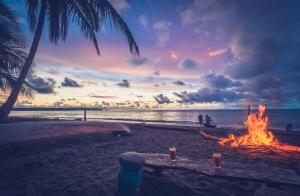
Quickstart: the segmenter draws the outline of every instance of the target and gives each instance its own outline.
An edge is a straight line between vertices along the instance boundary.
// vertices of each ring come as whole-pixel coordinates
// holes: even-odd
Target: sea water
[[[172,124],[190,126],[198,126],[198,115],[202,114],[204,118],[207,113],[219,127],[234,127],[239,128],[244,126],[243,123],[247,117],[247,110],[238,109],[226,110],[130,110],[119,110],[87,111],[87,121],[109,121],[132,122],[141,122],[157,124]],[[293,130],[300,131],[300,109],[268,109],[265,114],[269,116],[269,128],[282,130],[286,130],[286,125],[290,123],[293,125]],[[70,120],[78,118],[83,119],[83,111],[12,111],[11,116],[33,117],[54,118],[65,119]]]

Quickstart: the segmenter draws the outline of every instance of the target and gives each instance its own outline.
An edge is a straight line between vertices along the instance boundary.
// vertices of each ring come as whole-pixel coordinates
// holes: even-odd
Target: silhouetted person
[[[206,115],[205,119],[205,123],[206,125],[210,125],[212,121],[211,117],[207,115]]]
[[[199,113],[198,120],[201,128],[202,125],[203,127],[203,116],[200,114]]]

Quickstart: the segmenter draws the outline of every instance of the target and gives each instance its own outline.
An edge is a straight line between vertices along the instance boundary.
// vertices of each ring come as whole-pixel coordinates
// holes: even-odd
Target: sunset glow
[[[101,55],[97,56],[92,44],[83,38],[76,27],[72,24],[66,42],[59,42],[57,46],[49,43],[48,32],[44,31],[36,56],[35,63],[36,76],[48,91],[34,93],[34,98],[20,98],[17,106],[77,106],[83,104],[91,106],[99,106],[109,102],[111,107],[130,107],[138,102],[139,109],[155,108],[190,109],[213,108],[243,108],[249,104],[256,104],[263,102],[272,107],[299,107],[299,84],[291,84],[292,78],[298,78],[298,67],[294,58],[299,45],[292,35],[287,38],[286,44],[278,47],[285,51],[290,51],[291,58],[281,58],[284,54],[278,56],[274,48],[272,41],[264,40],[264,32],[269,28],[278,33],[271,34],[272,40],[280,39],[286,32],[285,21],[297,22],[287,14],[283,14],[282,24],[276,23],[276,16],[268,12],[257,20],[257,13],[243,12],[246,6],[240,3],[229,3],[226,7],[223,1],[202,3],[198,0],[182,1],[169,1],[163,2],[114,0],[112,2],[129,26],[140,48],[141,54],[139,58],[130,54],[126,41],[120,33],[110,28],[108,24],[102,27],[102,32],[97,34],[101,48]],[[32,35],[26,22],[26,15],[23,10],[24,2],[19,0],[14,0],[16,9],[24,25],[24,30],[30,43]],[[61,85],[66,78],[77,83],[77,86]],[[168,103],[157,101],[156,97],[161,94],[169,99]],[[281,6],[274,4],[272,10],[283,9],[282,12],[294,12],[285,10]],[[262,26],[258,29],[255,21],[271,24],[268,26]],[[253,4],[258,7],[258,12],[266,12],[261,9],[260,3]],[[0,100],[2,103],[7,97],[2,93]],[[269,43],[270,47],[262,47],[261,43]],[[122,85],[122,81],[127,81],[128,85]],[[290,28],[288,32],[297,32]],[[209,3],[218,5],[212,7]],[[289,69],[285,65],[291,65]]]

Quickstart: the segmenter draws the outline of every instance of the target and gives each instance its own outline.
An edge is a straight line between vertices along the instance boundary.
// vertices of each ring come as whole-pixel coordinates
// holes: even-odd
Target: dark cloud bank
[[[128,80],[124,79],[123,81],[122,79],[122,82],[116,84],[119,86],[125,88],[129,88],[130,86],[130,84]]]
[[[134,66],[140,66],[148,64],[151,64],[152,63],[150,59],[145,57],[141,57],[137,58],[134,58],[130,60],[129,61],[130,64]]]
[[[218,75],[214,73],[213,73],[206,75],[204,79],[205,79],[209,86],[213,87],[214,88],[226,88],[237,87],[241,86],[241,82],[239,81],[235,81],[231,79],[227,76],[223,75]]]
[[[207,102],[225,102],[223,103],[232,102],[242,98],[242,95],[239,94],[233,91],[224,90],[220,90],[216,89],[212,90],[207,88],[202,88],[204,89],[201,89],[196,92],[189,92],[189,93],[185,91],[180,93],[176,93],[175,91],[174,95],[178,97],[180,99],[176,101],[180,103],[182,103],[189,104]]]
[[[197,67],[201,65],[195,60],[190,58],[185,58],[181,60],[179,64],[179,67],[182,69],[189,70],[193,70],[197,68]]]
[[[160,94],[156,96],[154,96],[155,101],[159,104],[168,104],[173,102],[168,98],[169,97],[162,95],[164,94]]]
[[[74,88],[78,87],[82,87],[82,86],[78,84],[78,82],[72,79],[65,77],[63,82],[61,82],[61,85],[64,87],[76,87]]]
[[[237,32],[232,41],[232,49],[233,53],[236,58],[236,63],[227,69],[227,72],[232,78],[247,81],[241,90],[250,94],[250,99],[273,104],[290,103],[295,101],[299,103],[300,73],[300,40],[299,36],[300,30],[300,1],[294,0],[285,1],[277,0],[272,1],[247,1],[239,4],[240,9],[237,9],[237,16],[244,24],[241,30]],[[290,93],[293,88],[295,93]]]
[[[31,84],[33,88],[37,93],[44,94],[51,94],[55,93],[54,90],[56,82],[51,78],[47,78],[36,77],[29,79],[30,86]]]
[[[194,25],[204,26],[208,24],[216,24],[213,31],[228,39],[230,52],[232,53],[232,60],[227,67],[224,75],[211,74],[206,76],[206,80],[209,84],[209,88],[200,89],[196,92],[187,93],[189,92],[176,93],[181,102],[205,102],[218,101],[222,102],[231,101],[239,101],[243,99],[254,102],[262,102],[273,105],[292,104],[299,105],[300,99],[300,13],[300,1],[296,0],[281,0],[263,1],[259,0],[245,1],[227,0],[229,1],[216,0],[193,4],[189,9],[195,13],[197,17],[191,23]],[[195,64],[188,60],[181,63],[189,68],[193,68]]]
[[[186,85],[183,81],[177,80],[178,81],[174,81],[173,84],[180,86],[185,86]]]

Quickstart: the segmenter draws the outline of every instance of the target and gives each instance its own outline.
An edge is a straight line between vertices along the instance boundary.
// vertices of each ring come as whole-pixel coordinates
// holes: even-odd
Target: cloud
[[[183,81],[177,80],[178,81],[174,81],[173,84],[180,86],[185,86],[186,85]]]
[[[241,86],[241,83],[242,82],[233,80],[228,77],[224,75],[218,75],[214,73],[211,73],[205,76],[206,83],[207,82],[211,87],[218,88],[228,88]]]
[[[175,52],[171,52],[170,56],[171,58],[176,60],[180,58],[178,56]]]
[[[129,63],[134,66],[140,66],[148,64],[152,64],[152,61],[149,59],[145,57],[137,57],[135,58],[131,58],[133,59],[129,60]]]
[[[61,85],[64,87],[83,87],[77,83],[78,82],[74,80],[69,78],[65,77],[63,82],[61,82]]]
[[[156,21],[153,25],[153,29],[156,33],[157,39],[157,43],[156,43],[159,47],[163,47],[166,46],[170,39],[170,34],[169,29],[171,25],[172,24],[168,21],[162,20],[158,20],[160,21]]]
[[[156,21],[153,25],[153,29],[156,30],[168,30],[171,25],[172,24],[168,21],[162,20],[158,20],[160,21]]]
[[[122,12],[122,11],[130,8],[130,4],[126,1],[128,0],[109,0],[109,1],[112,5],[119,13]]]
[[[129,88],[130,86],[130,84],[128,80],[124,79],[123,81],[122,79],[122,82],[116,84],[119,86],[125,88]]]
[[[28,100],[23,100],[25,101],[17,101],[15,106],[18,107],[25,107],[32,106],[32,102]]]
[[[208,56],[209,55],[211,57],[213,57],[225,54],[228,50],[229,49],[223,48],[225,49],[219,49],[209,52]]]
[[[21,102],[20,103],[20,104],[27,105],[31,105],[33,103],[30,101],[26,100]]]
[[[248,101],[263,101],[267,103],[276,103],[280,104],[291,103],[297,101],[299,96],[296,94],[300,88],[300,66],[299,62],[300,50],[299,28],[300,24],[299,8],[300,2],[296,0],[285,1],[275,0],[271,3],[267,1],[254,0],[250,1],[240,1],[230,0],[226,1],[216,0],[194,0],[191,4],[183,8],[180,15],[182,25],[193,28],[198,27],[197,32],[201,33],[201,28],[209,32],[210,38],[221,40],[218,44],[220,49],[213,51],[209,51],[208,56],[213,57],[226,53],[228,57],[224,63],[225,72],[222,74],[225,78],[215,76],[210,78],[210,87],[216,88],[222,86],[228,88],[235,85],[236,93],[246,92]],[[232,83],[240,80],[241,86]],[[222,79],[226,84],[221,85]]]
[[[147,29],[149,24],[148,17],[146,15],[142,15],[139,17],[139,21],[142,26]]]
[[[269,104],[275,104],[275,105],[286,102],[294,100],[298,95],[299,91],[294,89],[295,90],[291,93],[290,89],[291,85],[285,85],[285,79],[279,77],[273,76],[268,77],[262,76],[258,76],[254,80],[250,80],[245,83],[245,85],[236,88],[237,91],[242,92],[247,94],[247,100],[251,102],[261,102]],[[294,83],[292,88],[295,88],[295,83]]]
[[[44,94],[53,94],[55,93],[54,90],[56,82],[51,78],[44,78],[46,79],[39,77],[35,77],[30,79],[29,78],[29,82],[32,86],[37,92],[37,93]]]
[[[107,99],[113,99],[118,98],[116,96],[104,95],[99,95],[91,94],[87,96],[94,98]]]
[[[253,95],[253,99],[262,100],[266,102],[279,103],[288,103],[298,99],[297,89],[300,89],[300,68],[299,64],[300,46],[300,39],[298,39],[300,31],[299,27],[300,25],[299,14],[298,16],[300,1],[281,1],[275,0],[271,5],[267,2],[255,1],[244,4],[237,4],[238,8],[235,13],[235,17],[247,25],[241,26],[239,30],[233,34],[231,41],[229,45],[234,60],[226,70],[226,74],[230,75],[232,78],[246,81],[245,88]],[[294,94],[290,89],[294,89]],[[267,10],[263,9],[268,6]],[[253,8],[249,10],[249,6]]]
[[[159,47],[163,47],[166,46],[170,39],[170,35],[169,32],[165,31],[163,32],[157,32],[157,44]]]
[[[193,70],[200,66],[200,65],[196,60],[189,58],[185,58],[181,60],[178,65],[179,67],[180,68],[186,70]]]
[[[139,107],[141,106],[139,105],[141,105],[139,101],[134,101],[134,106]]]
[[[53,103],[53,107],[60,107],[64,105],[64,102],[60,100],[61,101],[57,101]]]
[[[216,89],[212,90],[207,88],[202,88],[204,89],[200,89],[196,92],[186,92],[186,91],[179,93],[174,92],[174,95],[178,97],[180,99],[176,102],[187,104],[202,103],[221,102],[226,103],[230,102],[237,101],[243,98],[243,95],[238,93],[234,91],[224,90],[220,90]]]
[[[109,107],[110,105],[110,103],[108,102],[102,101],[102,105]]]
[[[234,5],[238,3],[232,0],[227,1],[213,0],[194,0],[192,4],[181,11],[180,15],[181,21],[183,25],[192,25],[206,22],[211,23],[218,20],[227,19],[232,13],[235,8]]]
[[[160,76],[160,72],[157,70],[153,72],[153,75],[158,76]]]
[[[194,11],[191,9],[187,9],[183,10],[180,14],[180,17],[182,22],[184,25],[193,23],[194,22],[195,16],[196,15]]]
[[[168,98],[169,97],[162,95],[164,94],[160,94],[156,96],[154,96],[155,101],[159,104],[169,104],[173,102]]]

